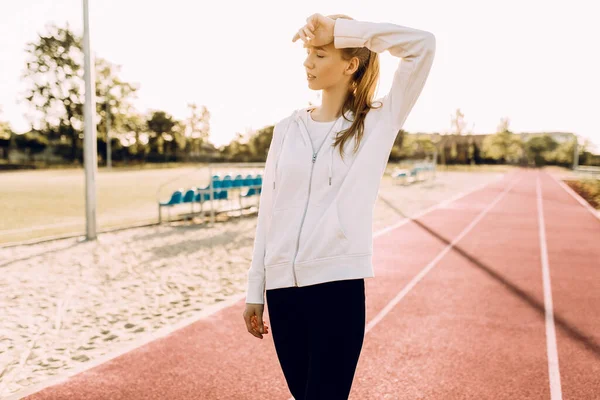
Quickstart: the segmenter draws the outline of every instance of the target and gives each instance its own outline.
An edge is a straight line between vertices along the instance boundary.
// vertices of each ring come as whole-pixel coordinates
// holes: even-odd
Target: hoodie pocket
[[[340,221],[339,212],[335,201],[331,205],[324,213],[306,241],[301,242],[297,262],[301,263],[307,261],[324,258],[347,255],[352,253],[352,247],[347,235]]]
[[[340,225],[340,230],[344,233],[349,245],[349,250],[348,255],[362,255],[372,253],[373,247],[373,235],[372,231],[373,207],[362,207],[355,203],[348,206],[348,201],[345,209],[343,204],[337,203],[336,205],[338,216],[338,221]]]
[[[266,237],[265,256],[264,263],[266,267],[282,264],[287,262],[291,262],[295,249],[298,230],[298,222],[300,211],[298,207],[289,208],[274,210],[269,226]]]
[[[339,233],[345,240],[348,240],[348,237],[341,223],[339,208],[336,201],[335,203],[334,201],[334,206],[332,207],[336,210],[335,211],[337,226]]]

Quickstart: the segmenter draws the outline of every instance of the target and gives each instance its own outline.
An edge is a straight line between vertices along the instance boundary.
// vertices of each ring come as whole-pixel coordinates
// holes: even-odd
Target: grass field
[[[68,234],[83,234],[85,230],[85,177],[83,169],[62,169],[60,170],[39,170],[8,172],[0,174],[0,199],[2,206],[0,210],[0,245],[42,237]],[[173,168],[109,170],[100,167],[96,178],[97,218],[98,230],[130,225],[158,222],[157,198],[166,202],[174,190],[181,188],[186,189],[193,186],[206,186],[209,182],[208,168],[202,165]],[[255,166],[221,164],[212,166],[212,173],[252,174],[261,172],[262,168]],[[190,210],[190,204],[176,206],[176,211],[186,212]],[[254,197],[245,199],[244,206],[258,199]],[[166,218],[167,210],[163,208],[163,218]],[[233,206],[237,204],[237,197],[234,197]],[[209,205],[205,204],[204,209],[210,209]],[[196,211],[200,207],[196,203]]]

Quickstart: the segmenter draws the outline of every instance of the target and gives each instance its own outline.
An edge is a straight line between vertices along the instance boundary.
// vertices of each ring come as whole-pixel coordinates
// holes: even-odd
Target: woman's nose
[[[303,66],[308,69],[311,69],[312,68],[312,64],[309,61],[309,57],[306,57],[305,62],[304,60]]]

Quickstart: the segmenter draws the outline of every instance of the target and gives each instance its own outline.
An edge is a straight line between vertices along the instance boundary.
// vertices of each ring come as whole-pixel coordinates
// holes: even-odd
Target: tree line
[[[217,148],[210,142],[210,113],[204,105],[188,104],[189,115],[180,121],[164,110],[153,110],[143,114],[132,105],[140,86],[120,79],[120,67],[100,57],[95,58],[97,145],[100,165],[106,160],[107,138],[110,131],[111,157],[116,163],[180,162],[264,162],[272,137],[273,125],[245,134],[237,133],[230,144]],[[50,154],[61,163],[83,164],[83,111],[84,95],[82,38],[68,28],[51,25],[36,40],[26,44],[27,61],[22,78],[26,86],[26,91],[19,100],[27,104],[30,129],[18,135],[0,115],[0,159],[9,161],[11,152],[20,152],[31,162],[41,153]],[[569,166],[573,163],[575,136],[567,133],[518,134],[510,131],[508,118],[502,119],[495,134],[477,135],[467,131],[464,115],[459,109],[451,118],[451,131],[445,134],[409,133],[403,130],[399,132],[390,155],[390,160],[421,159],[437,154],[438,163],[450,164],[508,163],[526,165],[542,165],[551,164]],[[592,154],[587,141],[579,152],[579,164],[600,165],[599,156]]]
[[[509,130],[510,118],[502,118],[494,134],[474,134],[470,132],[465,132],[464,114],[458,109],[452,119],[451,125],[454,129],[446,134],[430,133],[414,134],[400,131],[390,155],[390,160],[397,161],[414,158],[419,159],[426,158],[433,154],[437,154],[437,161],[441,164],[509,164],[525,166],[534,166],[555,165],[569,167],[573,165],[574,157],[578,156],[578,165],[600,165],[600,155],[595,154],[590,150],[594,147],[589,140],[585,140],[580,144],[577,136],[567,132],[516,133]],[[578,143],[578,151],[575,152],[575,143]]]

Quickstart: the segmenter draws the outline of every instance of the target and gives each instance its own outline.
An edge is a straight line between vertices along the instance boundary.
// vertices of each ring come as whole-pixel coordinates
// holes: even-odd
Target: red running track
[[[376,237],[374,244],[375,279],[367,279],[367,332],[350,399],[600,399],[600,221],[573,198],[561,185],[545,172],[521,170],[468,195]],[[26,399],[290,399],[290,394],[279,366],[270,333],[262,341],[247,333],[242,317],[243,300],[230,307],[32,395]],[[550,314],[543,282],[544,264],[548,269],[553,306]],[[268,322],[268,306],[264,317]]]

